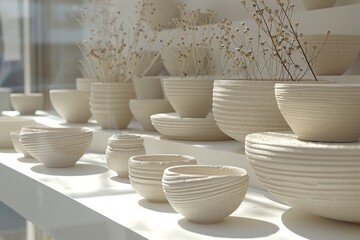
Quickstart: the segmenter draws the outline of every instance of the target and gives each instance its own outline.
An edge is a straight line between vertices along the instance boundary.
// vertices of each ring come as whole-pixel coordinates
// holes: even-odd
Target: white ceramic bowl
[[[47,167],[52,167],[56,168],[61,167],[70,167],[74,166],[84,153],[89,146],[92,140],[92,133],[90,130],[79,128],[51,128],[43,127],[41,128],[35,127],[33,128],[22,128],[20,135],[20,141],[27,152],[42,163]]]
[[[341,75],[347,71],[354,63],[359,55],[360,47],[360,36],[354,35],[330,34],[326,41],[326,35],[322,34],[315,34],[311,35],[304,35],[301,42],[306,43],[305,48],[307,52],[307,56],[310,58],[318,53],[321,48],[321,52],[319,53],[313,66],[314,71],[318,75]]]
[[[147,19],[146,23],[149,28],[154,31],[158,31],[164,29],[171,28],[175,27],[173,21],[172,23],[172,19],[179,16],[179,12],[177,6],[177,5],[174,1],[164,0],[149,0],[144,2],[145,4],[149,4],[145,7],[144,15],[145,19]]]
[[[82,91],[77,90],[73,89],[57,89],[55,90],[50,90],[50,99],[53,106],[57,113],[69,123],[86,123],[91,116],[89,101],[88,95]]]
[[[208,78],[203,78],[199,79],[190,77],[186,78],[166,78],[162,79],[163,84],[163,88],[168,100],[180,117],[185,118],[204,118],[211,111],[212,105],[212,92],[214,79]]]
[[[150,154],[148,155],[142,155],[134,156],[129,159],[129,176],[132,186],[137,193],[146,199],[152,202],[167,202],[167,200],[162,189],[162,185],[161,181],[164,170],[168,167],[180,165],[193,165],[197,163],[195,158],[191,156],[182,155],[176,154]],[[141,172],[139,175],[139,171]]]
[[[337,0],[303,0],[303,2],[305,6],[306,9],[309,10],[325,8],[332,7],[334,6]]]
[[[214,118],[220,130],[229,136],[241,142],[244,142],[246,135],[254,132],[290,130],[290,129],[280,112],[277,105],[274,92],[274,86],[277,81],[255,80],[215,80],[213,91],[213,112]]]
[[[21,114],[24,115],[30,115],[34,114],[36,110],[41,110],[43,107],[44,97],[42,93],[32,93],[28,94],[20,93],[11,93],[10,95],[10,99],[12,107]]]
[[[264,185],[266,189],[270,192],[278,199],[289,205],[317,215],[339,220],[360,223],[360,175],[358,174],[360,170],[360,142],[343,144],[339,143],[331,143],[309,142],[298,140],[294,134],[290,133],[278,133],[270,132],[250,134],[246,137],[245,150],[248,159],[258,178]]]
[[[19,117],[0,117],[0,148],[13,148],[12,140],[11,139],[10,132],[14,131],[19,130],[24,126],[35,126],[36,122],[32,119]]]
[[[353,142],[358,140],[360,136],[360,84],[300,84],[280,83],[275,85],[275,89],[276,99],[280,110],[285,119],[298,138],[307,141],[340,142]]]
[[[150,116],[157,113],[164,113],[173,112],[174,110],[168,101],[163,99],[152,99],[144,100],[132,99],[129,103],[130,109],[134,117],[141,125],[145,131],[156,131],[151,122]]]
[[[178,166],[167,168],[164,172],[162,183],[164,192],[171,206],[191,222],[204,224],[220,222],[238,208],[245,196],[248,186],[248,176],[246,170],[241,168],[226,166],[195,165],[193,166]]]

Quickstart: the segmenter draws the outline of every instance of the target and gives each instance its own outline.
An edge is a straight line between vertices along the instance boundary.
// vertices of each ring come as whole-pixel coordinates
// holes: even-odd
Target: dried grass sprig
[[[161,50],[164,54],[170,55],[176,58],[176,62],[172,68],[177,69],[182,77],[185,77],[190,75],[195,76],[213,75],[216,71],[213,61],[213,56],[209,53],[212,49],[214,40],[214,28],[209,24],[212,24],[216,15],[214,11],[210,10],[206,10],[206,13],[201,13],[200,9],[195,10],[188,12],[185,11],[185,4],[180,4],[178,7],[180,15],[179,17],[172,19],[177,28],[177,31],[172,30],[167,32],[170,36],[169,40],[165,41],[161,40],[162,47]],[[199,27],[198,24],[202,24],[206,26]]]
[[[321,51],[327,39],[327,37],[321,49],[314,49],[313,54],[309,56],[306,49],[306,43],[302,43],[301,39],[303,34],[299,32],[299,23],[293,23],[292,19],[295,5],[289,0],[276,0],[275,7],[270,7],[266,1],[262,0],[241,0],[242,3],[246,10],[251,13],[257,29],[250,34],[250,30],[243,22],[241,27],[233,28],[232,23],[225,20],[222,22],[221,29],[223,34],[220,39],[221,46],[226,49],[226,55],[233,61],[234,65],[246,79],[265,79],[300,81],[309,71],[315,80],[317,79],[312,67],[318,55]],[[254,33],[254,37],[250,36]]]
[[[110,0],[89,0],[82,12],[79,21],[86,31],[88,36],[86,40],[78,44],[86,59],[80,61],[84,73],[88,77],[96,79],[102,82],[130,82],[137,66],[146,53],[146,49],[155,43],[156,33],[151,33],[147,31],[145,26],[144,9],[145,5],[140,2],[136,7],[135,18],[135,22],[130,22],[131,28],[125,28],[124,17],[114,3]],[[150,68],[150,65],[143,74]]]

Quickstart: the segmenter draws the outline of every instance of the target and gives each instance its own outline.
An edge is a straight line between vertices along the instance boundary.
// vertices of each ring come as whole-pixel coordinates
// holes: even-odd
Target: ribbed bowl
[[[290,206],[297,207],[314,214],[329,218],[346,221],[360,223],[360,175],[358,174],[360,170],[360,142],[343,144],[339,143],[329,143],[307,142],[298,140],[295,135],[288,133],[273,133],[257,133],[246,136],[245,151],[248,159],[260,181],[264,184],[265,188],[277,198]]]
[[[275,89],[276,99],[280,110],[282,114],[295,134],[299,139],[311,141],[338,142],[351,142],[358,141],[360,134],[360,84],[288,84],[284,83],[282,84],[276,84]]]
[[[23,128],[20,133],[20,141],[22,145],[28,153],[42,163],[47,167],[70,167],[74,166],[84,153],[89,146],[92,140],[92,133],[90,130],[78,128],[31,128]]]
[[[274,92],[275,81],[257,80],[215,80],[213,91],[213,113],[217,126],[227,135],[241,142],[244,142],[246,135],[254,132],[271,131],[277,131],[288,130],[290,129],[280,112],[277,105]]]
[[[313,35],[304,35],[302,39],[303,43],[307,42],[306,43],[305,48],[307,54],[309,58],[314,58],[315,54],[317,56],[313,66],[314,72],[318,75],[341,75],[344,73],[353,65],[357,58],[360,50],[360,36],[352,35],[334,34],[330,34],[326,40],[326,35],[315,34]],[[321,48],[321,51],[318,55],[318,53]]]
[[[198,165],[192,166],[178,166],[167,168],[164,172],[162,183],[165,195],[172,207],[190,221],[203,224],[220,222],[238,208],[245,196],[248,185],[248,176],[246,170],[236,167],[220,166]]]
[[[165,169],[172,166],[183,165],[193,165],[197,163],[195,158],[191,156],[182,155],[176,154],[149,154],[147,155],[142,155],[134,156],[129,159],[129,176],[132,186],[137,193],[149,201],[154,202],[167,202],[166,198],[163,191],[161,182],[163,173]]]

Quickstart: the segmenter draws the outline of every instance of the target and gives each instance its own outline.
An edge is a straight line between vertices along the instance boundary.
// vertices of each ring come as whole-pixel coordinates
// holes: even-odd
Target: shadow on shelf
[[[312,214],[306,212],[300,209],[295,208],[291,208],[283,213],[282,217],[282,221],[287,228],[291,231],[307,239],[315,239],[338,240],[348,240],[359,239],[360,233],[360,224],[351,223],[334,220],[322,217]],[[358,211],[355,208],[354,211]]]
[[[197,224],[189,222],[188,220],[184,218],[179,220],[178,223],[183,229],[200,234],[214,237],[225,238],[253,238],[266,237],[272,235],[279,231],[279,227],[274,224],[264,221],[250,218],[230,216],[226,218],[225,217],[224,221],[216,224]]]
[[[35,166],[31,168],[31,170],[37,173],[56,176],[82,176],[99,174],[107,172],[108,170],[107,168],[100,166],[91,164],[77,163],[74,167],[64,168],[48,168],[41,164]]]
[[[21,157],[17,159],[19,161],[23,163],[40,163],[37,159],[33,158],[29,158]]]
[[[110,178],[111,180],[117,182],[121,183],[130,184],[130,180],[127,178],[121,178],[118,176],[114,176]]]
[[[165,203],[154,203],[149,201],[145,199],[142,199],[138,201],[138,204],[142,207],[151,210],[159,212],[170,213],[176,213],[176,211],[169,205],[171,204]]]

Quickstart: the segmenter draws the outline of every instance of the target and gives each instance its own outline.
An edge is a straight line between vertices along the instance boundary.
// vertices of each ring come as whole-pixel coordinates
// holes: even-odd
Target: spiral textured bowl
[[[164,172],[162,183],[165,195],[172,207],[190,221],[196,223],[202,223],[204,224],[221,222],[224,218],[228,216],[238,208],[245,196],[248,186],[248,176],[246,170],[241,168],[226,166],[194,165],[192,166],[178,166],[167,168]]]
[[[339,143],[329,143],[307,142],[298,140],[295,135],[288,133],[256,133],[246,136],[245,151],[248,159],[260,181],[264,184],[265,188],[277,198],[290,206],[297,207],[314,214],[325,217],[339,220],[360,223],[360,175],[358,174],[360,170],[360,142],[343,144]]]

